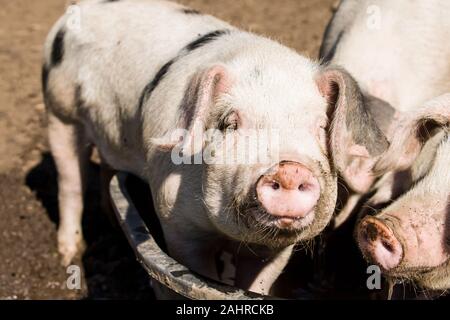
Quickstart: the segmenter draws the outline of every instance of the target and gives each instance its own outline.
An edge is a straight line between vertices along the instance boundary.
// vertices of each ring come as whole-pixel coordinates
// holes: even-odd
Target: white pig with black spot
[[[44,92],[49,118],[49,139],[58,172],[60,220],[57,243],[65,265],[71,262],[82,244],[81,220],[85,165],[92,145],[97,147],[103,161],[113,168],[135,174],[148,182],[170,255],[194,271],[221,281],[215,258],[223,250],[231,250],[236,266],[234,285],[266,295],[286,263],[294,243],[311,239],[322,231],[329,222],[335,206],[338,173],[354,190],[365,192],[372,182],[371,167],[388,146],[386,139],[366,110],[361,93],[355,81],[342,69],[322,66],[271,40],[240,30],[212,17],[167,1],[123,1],[83,1],[79,5],[80,28],[67,28],[68,15],[63,16],[51,30],[46,41],[43,72]],[[173,154],[181,150],[184,158],[195,157],[205,149],[220,149],[222,140],[203,140],[199,134],[213,128],[230,142],[249,130],[279,132],[277,152],[268,147],[269,159],[263,163],[174,164]],[[187,132],[180,140],[171,134],[181,128]],[[247,151],[242,144],[235,148],[239,154]]]

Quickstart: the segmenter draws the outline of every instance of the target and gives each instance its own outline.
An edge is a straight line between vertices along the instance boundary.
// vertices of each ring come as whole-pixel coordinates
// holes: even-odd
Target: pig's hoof
[[[58,232],[58,250],[61,256],[61,264],[65,267],[69,266],[84,250],[85,245],[81,235],[76,233]]]

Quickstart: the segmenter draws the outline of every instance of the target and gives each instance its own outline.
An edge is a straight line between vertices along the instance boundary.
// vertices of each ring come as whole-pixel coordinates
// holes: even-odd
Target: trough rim
[[[126,187],[125,183],[129,174],[124,172],[119,172],[111,179],[109,191],[111,198],[111,202],[120,225],[139,262],[142,266],[152,278],[179,294],[187,298],[194,300],[272,300],[277,298],[258,294],[240,289],[213,281],[205,278],[192,272],[187,268],[176,261],[165,253],[157,244],[137,210],[131,199]]]

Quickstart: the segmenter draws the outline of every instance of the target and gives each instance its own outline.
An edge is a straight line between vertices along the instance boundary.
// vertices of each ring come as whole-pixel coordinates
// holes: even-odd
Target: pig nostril
[[[389,243],[385,241],[382,241],[382,244],[384,248],[388,251],[392,253],[394,250],[393,246]]]
[[[307,188],[305,184],[301,184],[298,188],[299,191],[305,191]]]
[[[366,228],[366,232],[365,233],[368,240],[368,241],[373,242],[377,240],[378,236],[378,229],[372,224],[368,224]]]
[[[367,230],[365,230],[361,233],[363,238],[366,242],[370,242],[369,234],[368,234]]]
[[[278,190],[280,187],[279,183],[275,182],[273,182],[272,187],[274,190]]]

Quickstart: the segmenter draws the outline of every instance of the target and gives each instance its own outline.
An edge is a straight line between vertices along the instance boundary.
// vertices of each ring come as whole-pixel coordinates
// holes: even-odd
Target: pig
[[[389,104],[399,112],[407,112],[422,106],[425,102],[448,92],[450,85],[449,57],[450,47],[447,40],[450,34],[450,2],[443,0],[417,1],[401,0],[397,1],[379,0],[343,0],[326,30],[320,51],[321,59],[344,67],[356,80],[366,95],[375,97]]]
[[[167,1],[81,1],[71,12],[77,12],[78,25],[70,13],[61,17],[50,31],[45,44],[42,78],[45,101],[48,112],[49,142],[58,172],[60,226],[58,230],[58,246],[64,265],[68,265],[81,250],[83,240],[81,222],[86,176],[86,164],[93,145],[98,149],[102,161],[115,170],[126,171],[149,183],[156,212],[161,223],[168,252],[175,259],[201,275],[258,293],[268,294],[273,283],[285,266],[295,243],[311,239],[320,233],[329,222],[335,207],[338,174],[357,192],[365,192],[372,183],[373,175],[370,169],[388,147],[387,140],[366,108],[362,94],[355,80],[342,68],[321,65],[272,40],[241,30],[215,18]],[[276,143],[263,144],[264,161],[233,162],[221,161],[223,145],[231,145],[236,154],[255,156],[235,141],[252,131],[276,133]],[[236,265],[233,272],[223,270],[223,263],[217,263],[218,257]]]
[[[450,93],[425,103],[425,107],[405,121],[405,125],[398,130],[394,145],[380,159],[374,169],[383,172],[390,172],[409,169],[409,179],[411,187],[405,192],[395,198],[386,198],[386,190],[379,191],[368,201],[367,210],[375,210],[371,214],[367,214],[359,223],[355,232],[360,249],[367,260],[380,266],[388,277],[398,280],[410,280],[425,288],[435,290],[445,290],[450,288],[450,141],[449,133],[450,115]]]
[[[326,63],[332,63],[344,67],[357,81],[363,92],[367,107],[390,142],[394,136],[395,128],[401,125],[405,114],[416,109],[429,100],[448,92],[450,85],[450,46],[446,40],[450,35],[450,2],[443,0],[419,1],[414,2],[406,0],[394,1],[380,0],[368,1],[343,0],[326,29],[320,51],[320,59]],[[347,199],[342,200],[345,204],[335,220],[335,227],[340,226],[354,211],[361,199],[361,194],[350,192]],[[397,185],[404,185],[398,192],[407,188],[407,183],[398,182],[404,177],[400,174],[396,174]],[[385,177],[385,189],[390,189],[391,179]]]
[[[320,57],[324,62],[340,65],[348,70],[357,81],[362,90],[367,108],[391,144],[389,156],[400,156],[402,145],[406,140],[399,139],[404,126],[411,126],[411,118],[417,116],[420,108],[434,98],[447,93],[450,87],[450,46],[446,40],[450,34],[450,3],[441,0],[423,1],[387,1],[383,0],[367,1],[342,0],[326,30],[320,52]],[[381,160],[376,171],[381,176],[365,196],[351,191],[340,200],[344,204],[331,223],[336,229],[346,222],[354,215],[359,215],[358,219],[368,214],[373,215],[393,203],[412,188],[417,188],[416,184],[427,174],[429,181],[436,178],[436,185],[440,185],[436,177],[427,171],[436,161],[435,156],[441,137],[434,131],[420,153],[408,152],[396,166],[388,166],[391,170],[384,170],[382,164],[390,162]],[[369,262],[375,260],[367,253],[366,244],[358,243]],[[427,282],[427,288],[439,287],[431,284]],[[447,105],[438,112],[445,114]],[[443,168],[436,168],[434,172],[441,172]],[[411,155],[413,159],[407,159],[407,154]],[[424,192],[425,184],[419,188]]]

